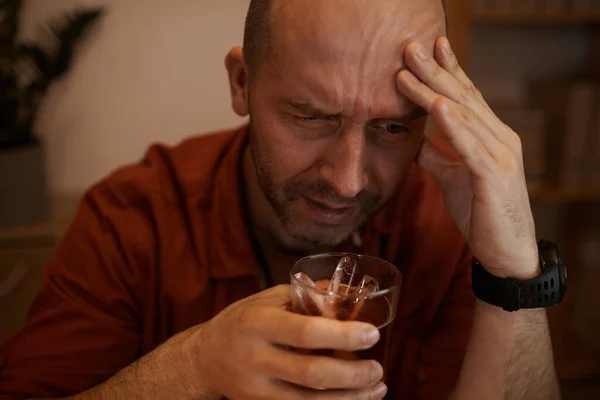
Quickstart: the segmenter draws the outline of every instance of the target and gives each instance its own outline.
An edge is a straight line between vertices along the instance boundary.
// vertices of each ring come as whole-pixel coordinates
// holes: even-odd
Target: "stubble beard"
[[[364,191],[352,199],[340,197],[326,180],[314,181],[296,180],[284,182],[280,185],[275,184],[269,172],[270,162],[263,155],[252,122],[250,122],[250,132],[249,145],[260,188],[279,219],[286,232],[302,247],[335,246],[343,242],[357,229],[382,208],[383,204],[380,196],[372,192]],[[337,204],[357,205],[359,210],[351,222],[341,226],[330,226],[307,220],[302,218],[294,212],[294,206],[301,199],[307,196],[322,199]]]

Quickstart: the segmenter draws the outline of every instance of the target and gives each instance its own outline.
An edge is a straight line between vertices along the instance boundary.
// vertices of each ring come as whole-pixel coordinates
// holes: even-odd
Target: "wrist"
[[[538,277],[542,271],[542,266],[540,262],[539,253],[536,249],[531,255],[519,258],[519,259],[509,263],[502,263],[502,265],[494,265],[493,263],[489,265],[484,264],[484,268],[486,268],[491,275],[501,279],[508,279],[506,278],[515,279],[521,281],[527,281]]]
[[[541,265],[539,259],[535,259],[537,260],[525,264],[520,268],[516,268],[513,273],[508,275],[507,277],[516,279],[520,281],[527,281],[533,279],[537,277],[541,274],[542,270]]]
[[[210,383],[210,371],[212,358],[207,353],[207,330],[210,322],[209,322],[190,328],[181,347],[182,351],[181,358],[185,360],[186,380],[189,384],[190,391],[193,400],[220,400],[223,396]]]

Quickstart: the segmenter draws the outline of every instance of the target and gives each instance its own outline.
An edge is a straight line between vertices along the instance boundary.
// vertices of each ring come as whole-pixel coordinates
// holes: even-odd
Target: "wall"
[[[108,13],[97,32],[82,49],[70,75],[52,88],[38,124],[38,130],[47,143],[48,171],[52,192],[59,194],[77,194],[118,166],[138,160],[150,143],[158,141],[172,144],[189,135],[243,123],[230,109],[227,81],[223,63],[224,56],[230,47],[241,44],[244,18],[249,0],[27,0],[23,24],[24,38],[34,38],[39,22],[80,5],[106,4]],[[507,34],[492,28],[478,29],[474,37],[471,71],[476,82],[484,86],[490,82],[488,77],[501,78],[503,88],[520,73],[522,78],[534,76],[545,70],[548,63],[556,66],[550,70],[568,73],[584,56],[585,42],[577,29],[557,32],[548,41],[548,32],[525,30]],[[531,44],[540,50],[545,57],[530,53]]]
[[[51,189],[55,194],[66,195],[77,194],[118,166],[138,160],[150,143],[158,141],[173,144],[190,135],[210,130],[238,125],[244,121],[234,115],[230,108],[227,79],[224,67],[224,57],[231,46],[241,45],[244,21],[248,0],[118,0],[111,1],[72,0],[27,0],[22,29],[24,38],[35,37],[40,22],[80,5],[105,4],[108,12],[99,28],[82,49],[69,76],[53,87],[43,108],[37,128],[47,145],[48,170]]]

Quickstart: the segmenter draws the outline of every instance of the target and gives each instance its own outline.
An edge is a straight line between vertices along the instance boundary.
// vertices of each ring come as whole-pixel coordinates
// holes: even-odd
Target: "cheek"
[[[316,178],[318,174],[318,165],[323,151],[326,147],[324,142],[303,140],[294,134],[294,129],[287,121],[283,121],[274,114],[258,113],[253,116],[254,138],[257,142],[257,147],[264,165],[267,169],[274,184],[279,185],[301,175],[304,179]]]

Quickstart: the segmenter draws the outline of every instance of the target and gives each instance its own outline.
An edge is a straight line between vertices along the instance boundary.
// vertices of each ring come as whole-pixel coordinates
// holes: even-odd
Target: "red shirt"
[[[140,164],[122,168],[86,192],[75,219],[45,271],[43,286],[30,310],[27,324],[0,347],[0,400],[73,395],[101,383],[175,334],[208,320],[230,304],[260,290],[260,269],[245,221],[240,188],[241,157],[247,141],[247,127],[236,130],[191,139],[175,147],[153,146]],[[391,399],[445,399],[456,382],[470,332],[474,302],[470,282],[470,255],[462,237],[446,213],[440,188],[432,179],[413,165],[405,186],[389,205],[361,229],[362,245],[356,246],[349,242],[340,245],[338,250],[364,253],[387,259],[405,274],[397,315],[393,323],[392,366],[388,384]]]

